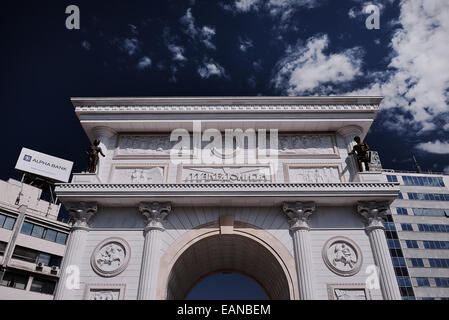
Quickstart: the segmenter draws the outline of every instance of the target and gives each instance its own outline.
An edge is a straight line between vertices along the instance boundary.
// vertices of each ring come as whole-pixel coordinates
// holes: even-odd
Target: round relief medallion
[[[108,238],[101,242],[95,249],[91,257],[91,265],[94,271],[98,274],[104,277],[112,277],[116,276],[125,270],[129,262],[130,257],[131,253],[129,244],[123,239],[119,238]]]
[[[356,243],[348,238],[339,236],[329,239],[324,246],[322,252],[323,259],[328,268],[335,273],[341,276],[351,276],[357,274],[360,270],[362,263],[362,255],[361,250]]]

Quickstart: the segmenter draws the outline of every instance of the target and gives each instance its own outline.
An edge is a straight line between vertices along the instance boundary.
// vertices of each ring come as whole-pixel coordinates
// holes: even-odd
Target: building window
[[[0,214],[0,228],[3,228],[8,230],[12,230],[14,227],[16,219],[2,214]]]
[[[45,228],[37,225],[34,225],[33,228],[31,235],[31,236],[39,238],[42,238],[44,233]]]
[[[399,287],[412,287],[411,282],[409,277],[398,276],[397,278]]]
[[[403,231],[413,231],[412,225],[407,223],[401,223],[402,232]]]
[[[443,179],[440,177],[426,177],[406,176],[402,176],[403,181],[404,185],[413,186],[421,186],[440,187],[444,187],[445,185]]]
[[[396,276],[409,276],[409,275],[408,271],[406,267],[394,267],[394,269]]]
[[[18,289],[25,290],[28,280],[28,276],[23,275],[10,272],[5,272],[2,280],[1,285],[4,286]]]
[[[398,182],[397,176],[393,175],[387,175],[387,181],[393,183]]]
[[[426,232],[449,232],[449,225],[437,224],[418,224],[418,227],[419,231]]]
[[[7,244],[8,243],[4,242],[0,241],[0,256],[3,256],[6,250]]]
[[[449,259],[445,259],[429,258],[429,263],[430,267],[435,268],[449,268]]]
[[[24,222],[22,226],[21,232],[22,234],[31,235],[32,230],[33,226],[33,224],[26,222]]]
[[[404,258],[396,257],[392,257],[393,266],[398,267],[406,267],[406,263]]]
[[[397,209],[396,207],[397,214],[400,215],[408,215],[408,212],[406,208],[402,208],[398,207]]]
[[[399,199],[403,199],[403,196],[401,192],[400,191],[397,197]]]
[[[417,282],[417,286],[421,287],[426,286],[430,286],[430,283],[428,278],[422,277],[419,277],[415,278]]]
[[[68,237],[68,234],[54,230],[49,228],[45,228],[41,226],[33,224],[29,222],[24,222],[21,231],[21,233],[46,240],[54,242],[65,245]]]
[[[449,241],[423,241],[424,247],[426,249],[449,249]]]
[[[387,239],[388,247],[392,249],[401,249],[400,243],[399,240],[391,239]]]
[[[437,287],[449,287],[449,278],[435,278],[435,282]]]
[[[443,194],[423,193],[406,193],[408,194],[408,198],[412,200],[419,200],[438,201],[449,201],[449,194]]]
[[[47,229],[45,233],[44,239],[50,241],[55,242],[56,240],[57,235],[57,231],[51,229]]]
[[[409,259],[411,260],[412,267],[424,267],[423,259],[419,258],[413,258]]]
[[[60,267],[62,258],[59,256],[53,255],[35,250],[19,246],[16,246],[12,256],[12,258],[32,263],[41,263],[46,266],[55,266]]]
[[[57,282],[36,278],[34,278],[30,288],[30,291],[35,292],[40,292],[38,293],[53,295],[55,289],[56,283]]]
[[[407,249],[408,248],[419,248],[418,244],[416,240],[406,240]]]
[[[65,245],[67,241],[68,236],[69,235],[64,233],[58,232],[56,239],[56,242],[62,244],[64,244]]]
[[[449,216],[449,209],[440,209],[422,208],[413,208],[412,210],[414,214],[414,215],[421,216]]]

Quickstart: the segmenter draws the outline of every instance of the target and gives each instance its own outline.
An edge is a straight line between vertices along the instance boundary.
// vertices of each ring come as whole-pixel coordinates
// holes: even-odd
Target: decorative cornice
[[[171,211],[171,204],[168,202],[161,203],[159,202],[154,202],[150,203],[140,203],[139,210],[142,214],[147,220],[147,226],[145,227],[145,231],[153,230],[157,229],[158,230],[165,230],[163,226],[162,222],[168,215]]]
[[[91,217],[97,212],[98,208],[97,203],[93,202],[72,202],[65,204],[66,208],[69,212],[73,220],[72,229],[78,228],[89,228],[88,224]]]
[[[308,230],[310,229],[308,224],[310,215],[313,214],[316,209],[316,206],[314,202],[287,202],[283,204],[283,212],[287,215],[289,219],[290,229],[291,231],[302,230]]]
[[[95,105],[97,106],[102,105],[111,106],[109,105],[124,106],[173,106],[186,105],[190,106],[195,105],[318,105],[352,105],[356,104],[359,105],[368,104],[379,105],[384,97],[377,96],[286,96],[257,96],[250,97],[234,96],[236,97],[228,96],[224,97],[217,96],[213,97],[94,97],[90,98],[84,97],[70,98],[74,106]]]
[[[333,112],[337,111],[344,112],[377,112],[379,109],[379,105],[373,104],[347,105],[324,104],[316,105],[309,104],[307,105],[290,105],[286,104],[272,105],[226,105],[221,105],[135,105],[84,105],[76,106],[75,110],[77,114],[90,113],[174,113],[206,113],[204,112],[222,113],[233,112],[231,113],[244,112],[267,112],[271,113],[282,112]]]
[[[384,229],[383,219],[386,215],[386,213],[389,208],[389,202],[368,201],[370,202],[359,202],[357,206],[357,210],[359,214],[363,216],[366,226],[366,230],[370,231],[376,229]]]
[[[165,193],[176,192],[185,192],[196,191],[200,192],[223,191],[237,192],[242,191],[249,192],[253,191],[258,192],[279,192],[283,191],[290,192],[294,192],[298,191],[305,192],[309,191],[313,192],[324,193],[330,191],[344,191],[351,192],[355,191],[359,192],[368,193],[371,191],[380,191],[399,192],[398,185],[391,183],[270,183],[226,184],[71,184],[57,184],[56,191],[59,194],[72,191],[81,192],[99,192],[103,191],[108,192],[161,192]]]

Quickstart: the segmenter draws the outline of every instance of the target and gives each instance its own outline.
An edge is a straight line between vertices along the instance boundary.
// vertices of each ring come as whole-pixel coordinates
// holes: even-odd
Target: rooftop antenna
[[[416,168],[419,173],[422,173],[422,170],[417,161],[414,155],[412,155],[414,162],[414,164]]]

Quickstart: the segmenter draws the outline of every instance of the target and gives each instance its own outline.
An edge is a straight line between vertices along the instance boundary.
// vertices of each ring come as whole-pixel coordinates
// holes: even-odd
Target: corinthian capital
[[[89,228],[88,224],[91,217],[97,212],[98,208],[97,203],[91,202],[75,202],[71,203],[68,203],[65,205],[71,216],[74,222],[73,223],[72,228]]]
[[[309,220],[309,216],[316,210],[316,206],[314,202],[287,202],[283,204],[283,212],[288,216],[290,225],[290,230],[294,231],[301,229],[308,230],[310,229],[308,224]]]
[[[168,215],[171,211],[171,204],[168,202],[161,203],[157,202],[151,203],[140,203],[139,209],[142,214],[147,220],[147,225],[144,231],[155,229],[164,230],[162,222]]]
[[[389,202],[380,202],[372,201],[370,202],[359,202],[357,206],[357,210],[359,214],[363,217],[366,224],[366,230],[379,229],[384,229],[383,219],[386,215],[386,213],[389,208]]]

